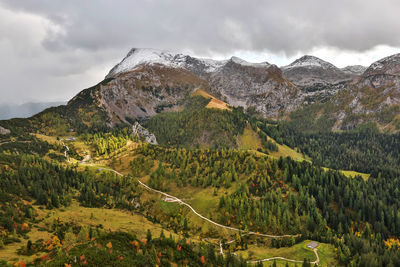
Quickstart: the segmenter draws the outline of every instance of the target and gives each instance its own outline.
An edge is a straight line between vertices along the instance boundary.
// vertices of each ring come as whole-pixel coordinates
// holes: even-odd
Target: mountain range
[[[64,106],[51,110],[63,117],[69,117],[70,122],[76,122],[74,127],[83,127],[96,125],[96,127],[111,126],[121,123],[131,123],[136,120],[144,121],[164,111],[178,111],[185,99],[196,91],[201,90],[234,107],[241,106],[267,119],[296,121],[300,130],[340,130],[351,129],[368,122],[375,122],[382,131],[397,132],[400,128],[399,104],[400,100],[400,53],[390,56],[373,63],[369,67],[359,66],[349,66],[341,69],[328,62],[313,56],[306,55],[285,66],[279,67],[268,62],[251,63],[237,57],[224,60],[217,60],[198,58],[182,54],[153,49],[134,48],[130,50],[126,57],[111,70],[100,83],[79,93]]]
[[[394,131],[399,130],[399,113],[400,90],[399,81],[400,53],[380,60],[368,67],[358,66],[351,66],[341,69],[330,63],[313,56],[304,56],[281,68],[267,62],[259,63],[251,63],[236,57],[221,61],[199,58],[152,49],[141,49],[133,48],[125,58],[110,71],[103,82],[91,93],[97,100],[101,108],[107,112],[110,123],[123,122],[128,118],[146,119],[164,110],[173,110],[185,96],[200,88],[233,106],[253,107],[262,116],[273,119],[290,118],[294,111],[307,110],[307,117],[316,120],[323,118],[330,121],[328,129],[348,129],[369,121],[377,122],[382,128]],[[69,102],[71,104],[82,95],[81,94]]]

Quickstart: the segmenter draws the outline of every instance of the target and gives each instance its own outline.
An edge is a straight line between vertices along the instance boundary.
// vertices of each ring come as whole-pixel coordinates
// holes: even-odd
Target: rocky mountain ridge
[[[262,116],[273,119],[284,119],[289,117],[291,113],[309,106],[322,105],[324,112],[320,109],[315,113],[326,114],[333,122],[332,129],[346,129],[367,121],[372,113],[384,112],[389,108],[395,109],[399,104],[400,79],[398,75],[400,71],[399,54],[377,61],[367,68],[360,66],[351,66],[341,69],[328,62],[313,56],[304,56],[281,68],[267,62],[251,63],[237,57],[224,60],[200,59],[187,55],[152,49],[141,49],[133,48],[126,57],[111,70],[103,82],[96,87],[96,92],[91,94],[96,101],[99,108],[105,111],[110,119],[109,123],[128,122],[136,119],[145,120],[163,111],[178,111],[184,100],[199,88],[224,101],[233,106],[253,107]],[[373,120],[383,124],[391,124],[395,116],[388,120],[383,121]],[[326,108],[329,103],[330,109]]]

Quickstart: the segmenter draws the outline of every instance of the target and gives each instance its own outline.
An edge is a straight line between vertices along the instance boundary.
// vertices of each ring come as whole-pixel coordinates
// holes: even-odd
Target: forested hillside
[[[313,163],[320,166],[324,166],[336,169],[353,170],[367,173],[371,173],[375,177],[381,176],[392,177],[398,177],[400,168],[400,134],[395,134],[381,133],[374,124],[367,124],[353,130],[342,132],[302,132],[297,130],[293,124],[284,122],[276,124],[269,124],[265,122],[261,122],[257,125],[270,136],[274,138],[279,143],[295,147],[312,158]]]
[[[156,171],[150,176],[149,184],[155,188],[168,191],[172,181],[176,182],[178,187],[184,187],[188,184],[195,187],[235,187],[232,193],[220,197],[216,210],[219,222],[228,225],[234,225],[246,231],[281,233],[302,233],[302,237],[309,237],[316,240],[333,243],[339,248],[338,258],[343,265],[352,262],[362,266],[372,260],[379,266],[391,262],[395,266],[400,263],[400,254],[396,249],[387,247],[392,237],[400,235],[400,220],[398,190],[390,190],[399,187],[400,178],[388,177],[370,178],[366,183],[361,177],[350,179],[336,171],[326,171],[307,162],[297,162],[290,159],[270,160],[266,157],[260,157],[244,152],[239,153],[233,150],[212,151],[208,150],[166,150],[155,147],[146,147],[139,153],[166,163],[164,167],[160,164]],[[290,241],[281,245],[290,245]]]
[[[34,118],[23,120],[2,121],[2,126],[12,131],[1,136],[0,147],[0,263],[39,266],[73,266],[102,264],[129,266],[142,264],[165,266],[177,265],[208,266],[246,266],[254,264],[263,259],[269,259],[272,264],[282,265],[299,263],[308,266],[315,263],[325,266],[400,266],[400,216],[399,135],[380,132],[372,123],[344,132],[300,131],[295,122],[273,122],[259,117],[250,109],[245,112],[243,108],[217,109],[208,107],[210,100],[201,96],[188,96],[177,111],[164,112],[139,122],[155,135],[159,145],[150,145],[132,134],[132,126],[128,124],[115,125],[111,128],[103,121],[99,124],[91,124],[79,117],[71,120],[58,110],[48,110]],[[368,174],[369,179],[364,179],[356,172],[351,176],[343,174],[342,170],[356,171]],[[306,248],[311,241],[320,244],[316,250]],[[277,256],[287,260],[272,261]]]
[[[246,116],[243,111],[243,108],[235,108],[231,111],[226,110],[212,109],[204,108],[211,101],[201,96],[195,96],[189,98],[185,104],[183,110],[179,112],[165,112],[151,118],[145,125],[149,130],[155,134],[160,144],[164,145],[182,147],[203,147],[207,146],[218,147],[237,147],[236,139],[238,135],[242,134],[244,129]]]

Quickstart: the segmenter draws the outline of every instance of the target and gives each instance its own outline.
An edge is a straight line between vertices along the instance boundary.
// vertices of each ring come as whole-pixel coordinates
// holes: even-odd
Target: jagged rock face
[[[299,97],[297,88],[282,76],[282,72],[278,67],[266,63],[254,65],[244,63],[235,58],[233,58],[217,71],[211,74],[209,79],[211,87],[222,95],[229,104],[236,106],[242,106],[247,107],[254,106],[259,111],[269,117],[277,117],[280,111],[291,111],[300,105]]]
[[[132,132],[133,136],[140,139],[141,141],[149,143],[154,145],[158,145],[156,138],[154,134],[149,132],[147,129],[142,126],[137,122],[136,121],[132,127]]]
[[[0,126],[0,134],[2,135],[6,135],[11,133],[12,132],[8,129],[4,128]]]

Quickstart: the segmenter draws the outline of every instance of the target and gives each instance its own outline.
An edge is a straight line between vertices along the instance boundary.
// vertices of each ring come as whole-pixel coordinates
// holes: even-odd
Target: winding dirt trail
[[[270,261],[277,260],[283,260],[295,263],[303,263],[303,261],[295,260],[282,257],[273,257],[271,258],[267,258],[259,260],[246,261],[248,262],[246,263],[250,263],[254,264],[260,262]],[[312,262],[309,263],[314,264],[318,265],[320,261],[317,249],[316,247],[313,251],[316,256],[316,260]]]
[[[4,144],[15,143],[28,143],[33,142],[29,140],[25,141],[21,141],[15,140],[17,141],[8,141],[2,142],[1,141],[0,146]]]
[[[222,228],[239,232],[244,232],[243,230],[236,228],[220,224],[206,217],[205,217],[196,211],[192,206],[180,199],[167,193],[152,188],[147,185],[139,180],[138,179],[139,184],[149,191],[152,191],[158,193],[167,197],[171,199],[171,202],[176,202],[182,205],[184,205],[188,207],[192,212],[202,219],[207,221],[212,224]],[[300,234],[292,235],[273,235],[265,234],[250,231],[245,234],[273,238],[281,238],[296,237],[300,236]],[[120,176],[124,176],[124,175],[115,170],[111,169],[108,170],[113,171],[113,172]]]
[[[62,144],[66,149],[64,152],[64,154],[68,162],[70,162],[69,158],[67,152],[68,154],[69,148],[67,145],[66,146],[63,140],[61,138],[60,142],[61,140]]]
[[[175,202],[178,202],[179,204],[187,206],[192,212],[202,219],[207,221],[212,224],[222,228],[239,232],[244,232],[243,230],[236,228],[228,226],[223,225],[213,221],[210,219],[198,213],[192,206],[178,198],[161,191],[152,188],[148,186],[139,180],[138,181],[140,185],[141,185],[148,190],[151,191],[161,194],[171,199]],[[279,238],[296,237],[300,236],[300,234],[292,235],[273,235],[258,233],[250,231],[249,232],[245,232],[250,235],[255,235],[264,237],[275,238]],[[123,175],[119,173],[115,171],[115,173],[118,173],[119,175]]]
[[[186,206],[195,214],[202,219],[207,221],[212,224],[222,228],[239,232],[244,232],[243,230],[236,228],[228,226],[223,225],[213,221],[197,212],[192,206],[178,198],[162,191],[152,188],[147,185],[139,180],[138,179],[139,184],[146,189],[150,191],[155,192],[170,198],[172,202],[176,202],[182,205]],[[296,263],[301,263],[304,261],[295,260],[282,257],[271,257],[273,258],[268,258],[257,260],[250,260],[246,263],[256,264],[255,263],[268,261],[279,260],[283,260]],[[297,237],[301,234],[291,235],[273,235],[258,233],[250,231],[245,234],[273,238],[278,238]],[[318,265],[320,261],[317,248],[313,249],[313,251],[316,256],[316,260],[310,263]],[[107,169],[120,176],[125,176],[117,171],[113,169]],[[222,244],[220,241],[220,253],[223,254]],[[232,240],[227,243],[233,242]]]

